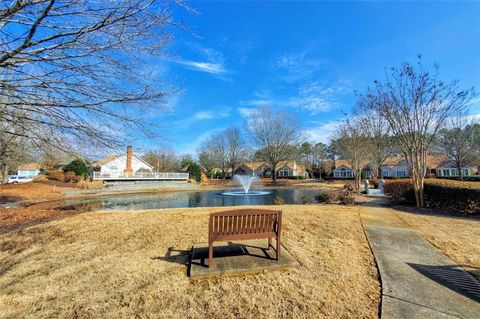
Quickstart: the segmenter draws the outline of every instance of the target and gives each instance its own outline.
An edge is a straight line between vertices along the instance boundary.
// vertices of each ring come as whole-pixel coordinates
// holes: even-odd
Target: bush
[[[44,181],[48,180],[47,176],[42,174],[36,176],[32,179],[37,182]]]
[[[321,190],[315,197],[316,200],[321,203],[325,203],[329,204],[334,202],[337,198],[336,194],[330,191],[327,191]]]
[[[306,204],[312,204],[313,202],[313,201],[312,197],[306,194],[301,194],[300,199],[301,203],[305,205]]]
[[[353,206],[355,203],[355,196],[349,192],[341,192],[338,197],[339,200],[341,204],[349,206]]]
[[[196,182],[200,182],[201,180],[201,171],[200,166],[196,163],[195,162],[191,162],[188,166],[188,170],[187,171],[190,175],[191,179],[195,179]]]
[[[349,191],[353,191],[354,189],[354,185],[352,183],[348,183],[344,185],[344,189],[347,189]]]
[[[61,181],[61,182],[65,181],[65,175],[63,171],[50,171],[48,175],[48,179],[53,180]]]
[[[274,199],[274,204],[277,205],[284,205],[285,203],[284,199],[281,197],[277,195]]]
[[[197,183],[196,179],[192,178],[191,177],[188,181],[188,183],[195,184]]]
[[[77,176],[74,171],[69,171],[64,174],[64,181],[67,182],[76,183],[80,181],[82,179],[81,176]]]
[[[95,181],[91,182],[87,181],[81,181],[77,183],[76,187],[80,189],[87,189],[85,190],[92,189],[100,189],[104,188],[104,185],[102,181]]]
[[[398,203],[415,204],[415,196],[413,190],[413,186],[411,180],[386,180],[384,186],[384,190],[385,194],[390,195],[395,204],[400,204]]]
[[[451,210],[468,214],[480,214],[480,187],[479,183],[448,180],[426,179],[424,188],[425,200],[426,207]],[[401,180],[399,181],[392,181],[386,182],[384,190],[386,194],[390,195],[396,203],[409,204],[415,204],[415,200],[412,182],[408,180]]]
[[[75,159],[63,168],[63,172],[65,173],[69,172],[73,172],[78,176],[88,177],[90,169],[86,162],[84,160],[80,159]]]

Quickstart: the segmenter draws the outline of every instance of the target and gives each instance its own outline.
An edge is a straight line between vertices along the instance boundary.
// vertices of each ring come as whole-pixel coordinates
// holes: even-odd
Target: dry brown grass
[[[480,280],[480,218],[463,218],[444,215],[436,215],[421,213],[416,213],[414,208],[411,212],[397,211],[397,215],[406,222],[442,252],[448,256],[455,262],[461,265],[478,279]]]
[[[16,200],[28,200],[32,201],[45,200],[55,200],[60,199],[64,197],[63,193],[65,190],[74,189],[74,185],[59,182],[45,181],[47,182],[40,181],[36,182],[21,184],[8,184],[0,185],[0,198],[13,198]]]
[[[49,317],[90,318],[95,317],[226,318],[377,318],[380,295],[380,291],[376,268],[359,220],[358,208],[332,205],[320,206],[287,206],[281,206],[284,213],[284,246],[301,263],[300,267],[285,271],[268,272],[256,275],[191,282],[187,276],[187,253],[195,243],[204,243],[207,238],[208,213],[219,208],[173,209],[144,212],[112,213],[88,213],[0,235],[0,317]],[[169,248],[179,252],[177,256],[165,257]]]
[[[103,181],[88,181],[82,180],[84,181],[80,181],[76,184],[76,188],[88,190],[93,189],[103,189],[104,187]]]

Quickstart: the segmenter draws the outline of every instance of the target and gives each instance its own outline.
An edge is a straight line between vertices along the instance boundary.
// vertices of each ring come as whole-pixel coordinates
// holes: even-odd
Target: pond
[[[314,196],[320,192],[318,188],[280,188],[276,189],[263,189],[257,195],[243,195],[235,194],[235,196],[222,194],[233,190],[192,191],[192,192],[185,191],[151,194],[134,194],[71,200],[67,200],[61,203],[61,207],[67,209],[73,208],[84,211],[111,210],[138,210],[168,208],[207,207],[229,206],[252,205],[273,205],[275,198],[281,198],[287,204],[302,204],[304,201],[315,202]]]

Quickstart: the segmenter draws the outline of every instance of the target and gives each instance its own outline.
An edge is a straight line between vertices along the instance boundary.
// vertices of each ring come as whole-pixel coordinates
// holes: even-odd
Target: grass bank
[[[187,276],[188,252],[194,244],[207,242],[208,213],[220,208],[168,209],[144,212],[132,212],[86,213],[0,235],[0,317],[106,317],[234,318],[377,318],[380,298],[380,287],[373,258],[359,220],[358,207],[346,207],[334,205],[316,206],[287,205],[280,208],[284,211],[283,245],[300,262],[301,266],[287,271],[267,272],[258,275],[191,282]]]

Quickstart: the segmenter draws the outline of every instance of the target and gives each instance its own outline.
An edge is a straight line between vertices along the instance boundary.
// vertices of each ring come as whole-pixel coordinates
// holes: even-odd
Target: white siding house
[[[121,175],[135,175],[140,172],[152,172],[152,166],[137,156],[133,155],[133,150],[129,147],[127,154],[121,155],[116,155],[110,156],[92,164],[95,170],[100,176],[109,177],[113,177]]]
[[[347,161],[341,160],[336,160],[335,163],[335,169],[333,170],[333,174],[334,178],[338,178],[342,179],[347,178],[352,178],[355,176],[351,168],[351,166]]]
[[[36,163],[27,163],[29,164],[20,165],[17,169],[17,175],[20,176],[25,176],[34,177],[40,174],[40,165]]]

